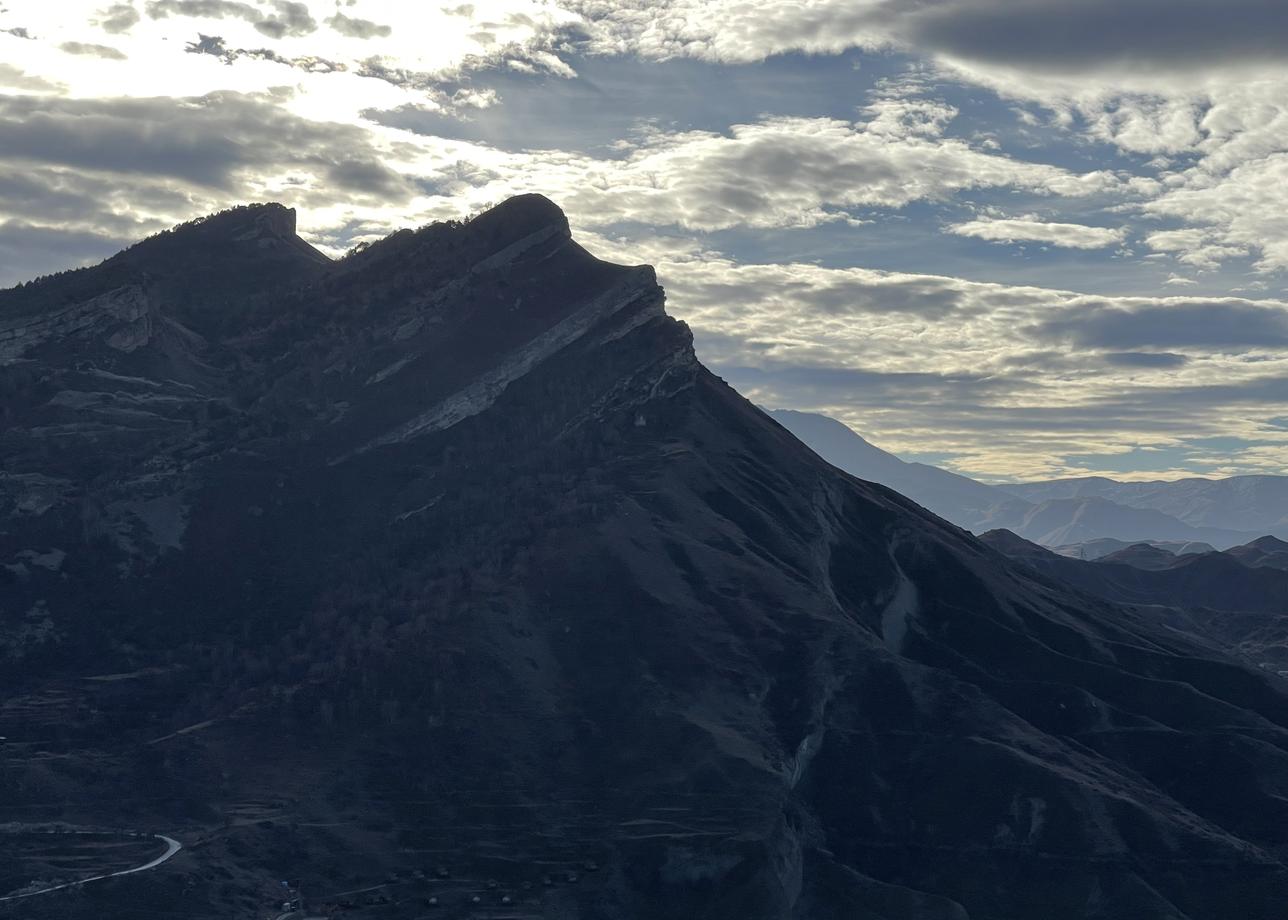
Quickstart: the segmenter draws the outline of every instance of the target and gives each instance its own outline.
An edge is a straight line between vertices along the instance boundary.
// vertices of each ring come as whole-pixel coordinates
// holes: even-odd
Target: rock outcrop
[[[52,341],[101,336],[109,347],[128,352],[146,344],[151,335],[151,318],[147,298],[138,286],[128,286],[91,298],[87,301],[47,313],[0,322],[0,363],[9,363]]]

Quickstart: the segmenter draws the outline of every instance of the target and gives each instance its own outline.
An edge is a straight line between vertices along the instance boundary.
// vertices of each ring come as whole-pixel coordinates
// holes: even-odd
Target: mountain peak
[[[525,243],[538,236],[563,240],[571,239],[571,231],[566,215],[553,201],[543,195],[531,193],[512,197],[486,210],[468,222],[469,229],[475,238],[485,241],[487,248],[499,253],[518,243]]]
[[[567,226],[568,222],[565,213],[554,201],[539,193],[524,193],[509,198],[489,208],[476,217],[475,221],[493,221],[520,226],[535,227],[553,224]]]
[[[330,260],[298,235],[296,210],[276,202],[241,205],[184,223],[147,239],[128,249],[118,257],[143,259],[156,252],[170,256],[189,247],[211,248],[236,251],[243,256],[284,254],[316,264],[327,264]]]
[[[1271,535],[1266,535],[1249,542],[1246,546],[1254,547],[1265,552],[1280,552],[1288,550],[1288,543]]]
[[[239,206],[178,225],[147,238],[96,265],[55,274],[0,293],[0,314],[13,321],[61,311],[87,302],[105,292],[132,286],[146,292],[150,300],[188,327],[205,334],[218,333],[228,324],[230,307],[236,309],[274,289],[297,286],[317,276],[331,261],[297,234],[296,210],[273,202]]]

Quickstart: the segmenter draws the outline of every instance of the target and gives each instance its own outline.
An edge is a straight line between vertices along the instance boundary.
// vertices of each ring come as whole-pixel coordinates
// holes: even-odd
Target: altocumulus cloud
[[[339,33],[347,36],[362,39],[367,39],[379,37],[388,37],[392,32],[392,27],[368,20],[344,15],[341,11],[336,13],[325,20],[326,24]]]
[[[59,47],[61,51],[71,54],[89,55],[110,60],[126,60],[127,56],[117,48],[100,44],[77,42],[63,42]]]
[[[1061,454],[1127,453],[1144,442],[1170,447],[1200,436],[1266,437],[1264,418],[1275,416],[1288,401],[1288,303],[1234,299],[1101,297],[1045,288],[976,283],[948,277],[794,265],[741,264],[711,253],[677,253],[659,249],[654,253],[675,312],[691,324],[704,359],[760,403],[829,412],[881,437],[884,444],[902,450],[934,449],[958,452],[956,467],[972,474],[1005,477],[1021,469],[1030,475],[1086,472],[1053,459]],[[595,241],[595,248],[614,254],[614,240]],[[986,431],[998,440],[985,444],[980,435]]]
[[[149,0],[145,6],[146,14],[153,19],[175,16],[208,19],[236,18],[250,22],[259,33],[272,38],[307,35],[317,30],[318,25],[306,3],[289,0],[269,0],[268,5],[270,12],[259,6],[234,0]]]
[[[1080,249],[1098,249],[1122,243],[1125,238],[1125,230],[1121,228],[1108,228],[1058,222],[1046,222],[1030,218],[1009,219],[1001,218],[983,218],[950,225],[949,230],[957,235],[997,242],[1033,242],[1056,246]]]

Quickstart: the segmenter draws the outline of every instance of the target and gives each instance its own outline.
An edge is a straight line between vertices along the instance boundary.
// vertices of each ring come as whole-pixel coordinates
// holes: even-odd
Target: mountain
[[[1050,549],[1058,554],[1086,560],[1094,560],[1115,552],[1143,544],[1164,550],[1174,556],[1182,556],[1197,553],[1216,552],[1216,548],[1209,544],[1197,542],[1141,541],[1135,543],[1109,538],[1100,538],[1079,543],[1052,546]]]
[[[1141,543],[1091,561],[1061,555],[1024,540],[1009,531],[1001,530],[983,534],[981,540],[999,551],[1064,584],[1116,603],[1171,608],[1159,621],[1168,627],[1207,637],[1223,648],[1233,649],[1259,667],[1276,671],[1288,677],[1288,572],[1275,567],[1246,565],[1235,550],[1175,556]]]
[[[1123,505],[1098,497],[1045,500],[1033,505],[1016,502],[1000,505],[975,523],[971,530],[1008,529],[1042,545],[1057,546],[1086,542],[1107,537],[1130,543],[1149,541],[1209,543],[1219,547],[1228,547],[1253,538],[1253,533],[1191,526],[1160,511]]]
[[[1265,566],[1288,571],[1288,543],[1272,536],[1265,536],[1246,544],[1228,549],[1226,552],[1248,566]]]
[[[0,431],[0,779],[4,885],[33,895],[0,908],[36,920],[153,916],[278,916],[285,879],[307,894],[309,915],[740,920],[1278,917],[1288,891],[1288,690],[1212,637],[1090,596],[1010,559],[891,490],[839,472],[699,364],[686,326],[669,317],[651,268],[604,264],[577,245],[555,204],[524,195],[470,220],[400,232],[338,262],[318,262],[285,235],[278,208],[262,205],[179,230],[131,257],[6,293],[0,300],[10,350],[0,371],[6,425]],[[125,866],[154,833],[183,848],[155,869],[52,892],[58,881]]]
[[[779,409],[769,411],[770,416],[831,464],[857,477],[882,484],[910,498],[941,517],[967,527],[972,522],[983,519],[998,505],[1015,501],[1015,497],[1005,491],[930,465],[907,462],[871,444],[843,423],[824,415]]]
[[[1147,543],[1137,543],[1104,555],[1098,561],[1108,563],[1121,563],[1137,568],[1158,570],[1172,567],[1178,563],[1179,557],[1175,554],[1158,546]]]
[[[1217,553],[1214,548],[1203,544],[1160,544],[1140,543],[1127,546],[1109,547],[1110,551],[1097,555],[1078,554],[1087,544],[1055,548],[1062,555],[1105,562],[1120,562],[1140,568],[1168,568],[1192,562],[1187,556]],[[1267,567],[1288,571],[1288,543],[1267,535],[1243,545],[1224,550],[1222,555],[1235,559],[1248,568]],[[1104,540],[1092,548],[1099,549]],[[1174,547],[1179,547],[1185,551],[1176,551]]]
[[[1146,505],[1139,506],[1077,489],[1052,488],[1049,496],[1042,482],[993,487],[929,465],[906,462],[874,446],[840,422],[823,415],[775,409],[770,414],[823,458],[852,475],[888,486],[957,525],[977,533],[1004,528],[1043,545],[1067,545],[1109,538],[1129,545],[1137,542],[1210,543],[1226,548],[1254,538],[1258,532],[1241,527],[1235,514],[1230,528],[1211,526],[1202,521],[1192,523]]]
[[[1283,538],[1288,537],[1288,476],[1255,475],[1215,479],[1193,478],[1174,481],[1122,482],[1096,477],[1008,485],[1008,490],[1030,501],[1039,502],[1055,499],[1098,498],[1135,508],[1159,511],[1193,527],[1269,534]]]

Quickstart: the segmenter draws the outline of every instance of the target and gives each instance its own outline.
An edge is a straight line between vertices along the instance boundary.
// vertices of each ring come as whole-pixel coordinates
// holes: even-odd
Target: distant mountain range
[[[1167,515],[1195,528],[1211,528],[1288,537],[1288,476],[1252,475],[1218,479],[1193,478],[1175,481],[1121,482],[1101,477],[1093,477],[1007,485],[1007,492],[1033,502],[1098,499],[1138,509],[1148,509]]]
[[[1213,552],[1217,549],[1208,543],[1189,541],[1163,541],[1151,540],[1134,542],[1109,538],[1101,538],[1072,544],[1049,546],[1050,549],[1058,554],[1085,560],[1094,560],[1122,551],[1142,547],[1150,547],[1162,550],[1173,557],[1199,553]]]
[[[776,409],[769,414],[829,462],[848,473],[891,487],[947,520],[976,533],[1003,528],[1040,545],[1065,548],[1108,538],[1127,545],[1145,542],[1204,543],[1221,550],[1241,545],[1265,535],[1288,539],[1288,477],[1260,475],[1211,480],[1198,478],[1167,482],[1123,482],[1097,477],[991,486],[927,464],[907,462],[875,446],[837,420],[823,415]]]

